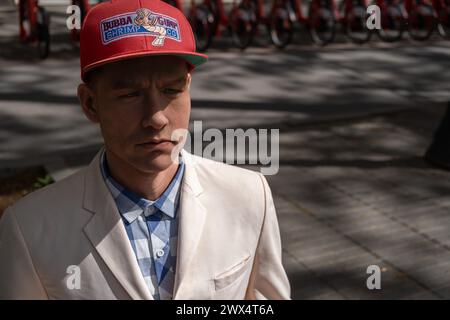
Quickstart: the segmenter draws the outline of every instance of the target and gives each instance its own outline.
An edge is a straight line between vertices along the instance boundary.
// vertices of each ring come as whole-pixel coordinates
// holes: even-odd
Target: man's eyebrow
[[[181,84],[185,84],[187,81],[187,75],[183,75],[179,77],[174,79],[161,79],[161,82],[166,85],[172,85]]]
[[[112,88],[115,89],[133,88],[134,87],[139,86],[140,82],[138,79],[128,78],[117,78],[119,79],[115,79],[112,83]]]
[[[118,78],[113,81],[111,85],[112,89],[120,89],[133,88],[138,87],[142,85],[142,83],[139,79],[127,78]],[[185,84],[187,81],[187,75],[183,75],[174,79],[160,79],[157,81],[165,85],[170,85]]]

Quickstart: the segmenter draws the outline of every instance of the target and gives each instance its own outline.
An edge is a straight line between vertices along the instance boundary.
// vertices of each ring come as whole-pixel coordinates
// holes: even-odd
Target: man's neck
[[[178,164],[174,163],[164,170],[156,172],[143,172],[126,163],[107,150],[106,153],[108,168],[112,177],[123,186],[148,200],[152,200],[153,201],[159,198],[169,185],[176,173],[178,168]]]

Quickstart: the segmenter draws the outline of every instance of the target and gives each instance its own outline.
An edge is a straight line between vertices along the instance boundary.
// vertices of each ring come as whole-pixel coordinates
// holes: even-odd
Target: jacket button
[[[164,256],[164,250],[160,249],[159,248],[156,252],[157,257],[159,258],[163,256]]]

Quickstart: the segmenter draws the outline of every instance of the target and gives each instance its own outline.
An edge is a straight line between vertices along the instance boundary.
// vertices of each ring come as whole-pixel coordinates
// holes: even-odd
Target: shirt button
[[[164,250],[160,249],[159,248],[156,252],[157,257],[159,258],[163,256],[164,256]]]

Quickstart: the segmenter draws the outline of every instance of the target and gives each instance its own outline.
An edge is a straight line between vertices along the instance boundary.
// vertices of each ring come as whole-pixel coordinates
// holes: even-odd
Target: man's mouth
[[[165,139],[152,139],[145,142],[137,144],[137,146],[142,148],[149,149],[162,149],[171,147],[175,145],[178,142]]]

